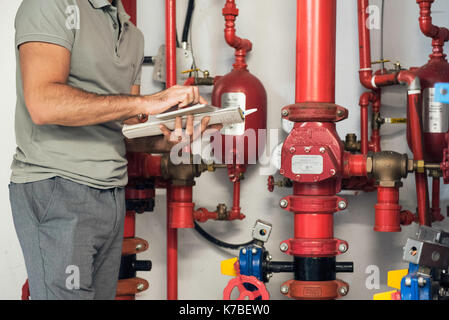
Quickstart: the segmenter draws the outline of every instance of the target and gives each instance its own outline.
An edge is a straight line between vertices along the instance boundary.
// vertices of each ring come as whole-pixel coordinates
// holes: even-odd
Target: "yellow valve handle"
[[[392,291],[384,292],[373,295],[373,300],[393,300],[392,297],[392,295],[398,291],[394,290]]]
[[[407,118],[385,118],[385,123],[392,124],[406,124],[407,122]]]
[[[388,279],[387,283],[389,287],[394,288],[400,290],[401,288],[401,282],[404,277],[408,274],[408,269],[402,269],[400,270],[393,270],[388,272]]]
[[[181,72],[182,74],[186,74],[194,72],[201,71],[201,70],[197,68],[198,69],[194,69],[186,70]]]
[[[391,62],[391,60],[385,59],[383,60],[381,60],[373,61],[372,64],[378,64]]]
[[[224,275],[236,277],[237,275],[236,271],[234,267],[235,263],[239,260],[238,259],[237,257],[234,258],[222,261],[221,264],[221,273]]]

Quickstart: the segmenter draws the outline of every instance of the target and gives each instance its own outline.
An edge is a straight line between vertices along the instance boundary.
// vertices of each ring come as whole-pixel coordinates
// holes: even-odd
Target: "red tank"
[[[236,19],[239,13],[234,0],[227,0],[222,12],[226,22],[225,33],[225,38],[228,44],[235,49],[235,61],[233,70],[225,76],[216,78],[212,96],[212,104],[218,107],[240,107],[244,112],[253,109],[258,110],[247,117],[244,123],[226,127],[222,129],[223,139],[223,155],[221,159],[224,163],[231,164],[254,164],[258,157],[265,147],[265,139],[260,139],[263,145],[259,145],[258,130],[262,129],[266,129],[267,113],[267,96],[265,88],[259,80],[248,71],[245,58],[247,53],[252,50],[252,44],[249,40],[240,38],[236,35],[235,24]]]
[[[258,159],[258,154],[263,151],[265,145],[259,145],[258,130],[262,129],[266,129],[267,115],[267,95],[264,87],[257,77],[253,75],[245,68],[235,68],[230,73],[222,77],[217,78],[212,95],[212,105],[225,108],[238,106],[243,110],[257,109],[257,111],[248,116],[245,120],[245,123],[234,125],[231,127],[227,127],[222,130],[223,138],[223,161],[229,164],[230,157],[235,153],[238,164],[251,164]],[[233,137],[231,146],[230,139],[225,136]],[[244,146],[243,155],[241,147]]]
[[[440,163],[443,159],[443,150],[446,146],[445,136],[449,129],[449,105],[441,103],[435,101],[434,96],[434,87],[436,83],[443,82],[449,82],[449,64],[443,55],[443,57],[431,57],[429,63],[415,71],[420,79],[423,92],[422,113],[422,117],[425,161],[436,163]]]

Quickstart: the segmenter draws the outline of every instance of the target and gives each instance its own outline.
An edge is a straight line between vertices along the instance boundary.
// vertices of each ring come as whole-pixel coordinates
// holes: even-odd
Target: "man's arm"
[[[22,77],[25,102],[34,124],[43,125],[83,126],[98,124],[113,121],[122,121],[135,117],[139,114],[155,115],[163,112],[174,106],[185,107],[191,104],[206,103],[200,95],[197,87],[176,86],[161,92],[149,96],[129,95],[100,95],[84,91],[67,85],[67,80],[69,75],[71,54],[69,50],[61,46],[39,42],[28,42],[19,46]]]

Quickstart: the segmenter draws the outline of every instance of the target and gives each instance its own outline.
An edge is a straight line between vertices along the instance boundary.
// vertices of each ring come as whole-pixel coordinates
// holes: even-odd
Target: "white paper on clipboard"
[[[133,139],[142,137],[162,135],[162,133],[159,127],[161,124],[165,125],[168,129],[173,130],[175,129],[175,120],[174,118],[166,120],[160,120],[156,118],[151,118],[145,123],[133,125],[125,125],[122,131],[125,137],[129,139]],[[204,117],[210,117],[209,125],[218,124],[228,125],[244,123],[244,112],[238,107],[230,107],[232,108],[219,109],[218,107],[216,111],[195,114],[194,119],[194,123],[200,123]],[[185,129],[187,120],[187,116],[182,116],[182,124]]]

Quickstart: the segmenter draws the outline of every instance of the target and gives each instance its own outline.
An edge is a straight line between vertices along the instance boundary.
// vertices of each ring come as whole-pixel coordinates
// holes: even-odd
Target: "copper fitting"
[[[208,166],[202,162],[201,158],[196,157],[192,155],[190,159],[190,163],[173,164],[170,160],[170,156],[171,155],[167,154],[162,157],[161,162],[161,169],[162,177],[166,180],[171,180],[173,185],[178,186],[191,186],[195,185],[194,178],[199,177],[203,172],[208,171]]]
[[[352,153],[356,153],[361,151],[361,141],[358,141],[357,139],[357,135],[352,133],[346,135],[345,144],[345,150]]]
[[[410,169],[411,164],[408,158],[407,154],[401,154],[391,151],[384,151],[369,155],[367,159],[367,171],[370,176],[375,179],[378,186],[390,188],[397,188],[402,186],[401,178],[406,178],[411,168]]]

